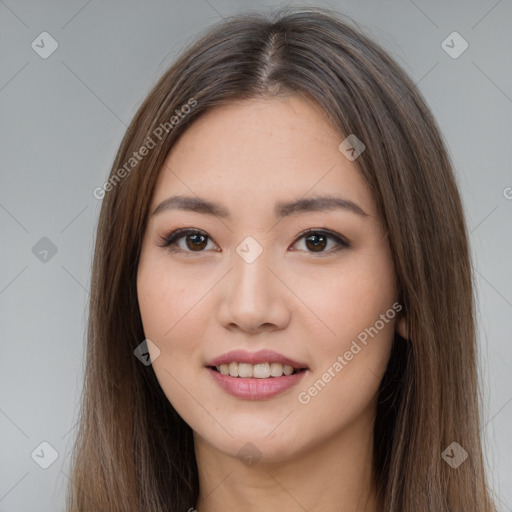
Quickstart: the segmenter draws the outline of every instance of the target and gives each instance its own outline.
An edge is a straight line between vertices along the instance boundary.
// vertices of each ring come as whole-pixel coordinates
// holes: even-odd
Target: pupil
[[[309,235],[306,239],[306,242],[307,246],[315,252],[319,252],[323,249],[325,248],[325,244],[326,238],[324,235],[312,234],[313,235]],[[320,239],[321,241],[319,246],[318,241],[313,243],[312,247],[308,244],[313,241],[311,240],[314,239]]]

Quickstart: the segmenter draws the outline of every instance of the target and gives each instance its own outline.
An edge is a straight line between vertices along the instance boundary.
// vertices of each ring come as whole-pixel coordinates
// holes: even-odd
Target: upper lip
[[[257,352],[248,352],[244,350],[234,350],[217,357],[206,364],[206,366],[219,366],[222,364],[228,364],[232,362],[244,363],[253,365],[267,362],[272,363],[279,363],[291,366],[295,369],[306,369],[308,368],[306,364],[292,359],[276,352],[271,350],[261,350]]]

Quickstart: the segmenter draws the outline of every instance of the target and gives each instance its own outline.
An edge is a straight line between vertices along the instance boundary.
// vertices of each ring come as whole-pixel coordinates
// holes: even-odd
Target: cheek
[[[393,339],[395,313],[392,308],[393,298],[389,293],[373,293],[371,287],[363,287],[359,279],[357,288],[348,288],[349,279],[341,282],[332,282],[326,290],[322,305],[323,319],[335,333],[328,331],[316,339],[312,353],[315,364],[311,377],[299,387],[297,399],[301,413],[301,424],[304,429],[313,430],[317,427],[318,418],[323,418],[324,428],[333,433],[343,425],[348,425],[360,416],[362,412],[372,407],[388,362]],[[346,290],[346,295],[336,301],[329,301],[341,290]]]
[[[383,254],[373,256],[369,253],[364,255],[359,254],[340,271],[329,273],[329,279],[318,280],[319,287],[304,287],[303,292],[309,289],[309,297],[305,302],[312,305],[315,315],[321,319],[322,325],[313,342],[315,348],[312,352],[315,366],[311,379],[301,387],[302,394],[299,400],[311,414],[314,409],[320,415],[322,408],[329,408],[338,421],[345,421],[369,405],[374,397],[386,368],[393,340],[395,313],[392,307],[395,299],[395,277],[390,258]],[[332,409],[332,403],[342,403],[344,407]]]
[[[199,392],[189,385],[192,374],[191,368],[199,367],[201,359],[201,341],[204,337],[205,316],[200,307],[205,303],[200,301],[208,289],[207,284],[202,280],[188,276],[169,272],[169,267],[156,259],[148,260],[140,263],[137,279],[137,292],[141,317],[146,338],[151,340],[159,349],[158,357],[154,357],[150,348],[153,369],[161,388],[169,401],[186,421],[191,421],[190,412],[190,391],[195,396],[200,396]]]
[[[381,255],[381,262],[377,258],[355,255],[344,267],[328,272],[323,276],[316,273],[314,278],[302,281],[297,293],[308,307],[308,311],[319,320],[318,327],[318,337],[315,341],[316,346],[321,345],[324,352],[331,353],[341,350],[367,328],[371,327],[393,304],[395,297],[395,285],[393,268],[389,261]],[[385,337],[389,337],[393,329],[392,317],[384,326],[379,325]]]
[[[159,348],[164,359],[171,355],[177,360],[184,359],[190,355],[199,344],[201,337],[201,329],[205,324],[196,318],[201,314],[201,299],[209,289],[206,282],[193,277],[169,271],[169,267],[158,261],[146,261],[139,266],[137,282],[137,292],[141,317],[145,336],[153,341]]]

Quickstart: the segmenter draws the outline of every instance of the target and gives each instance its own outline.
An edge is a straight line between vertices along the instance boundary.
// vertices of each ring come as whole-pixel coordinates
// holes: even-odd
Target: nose
[[[283,283],[283,279],[276,276],[278,273],[264,256],[265,252],[251,264],[247,262],[237,254],[234,255],[233,268],[222,281],[222,285],[219,289],[221,304],[217,309],[218,321],[224,327],[230,330],[239,330],[253,334],[283,329],[290,323],[291,315],[290,292]]]

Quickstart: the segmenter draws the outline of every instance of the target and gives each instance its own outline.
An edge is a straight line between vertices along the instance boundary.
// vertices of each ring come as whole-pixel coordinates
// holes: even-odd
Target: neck
[[[196,457],[199,473],[199,498],[196,506],[197,512],[211,512],[221,510],[228,512],[242,510],[249,512],[265,510],[278,510],[282,512],[359,512],[377,512],[376,487],[372,471],[373,441],[373,417],[364,422],[360,419],[322,444],[314,444],[284,460],[265,460],[265,456],[254,465],[248,466],[238,458],[219,451],[194,433]]]

